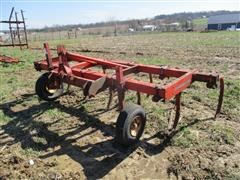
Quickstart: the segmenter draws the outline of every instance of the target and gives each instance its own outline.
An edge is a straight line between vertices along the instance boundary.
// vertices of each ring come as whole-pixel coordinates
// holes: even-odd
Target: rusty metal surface
[[[214,119],[215,118],[216,119],[219,114],[220,113],[223,101],[224,91],[224,79],[222,76],[220,79],[220,88],[219,86],[220,89],[218,103],[215,115]]]
[[[103,88],[106,82],[106,76],[104,76],[100,78],[95,81],[93,82],[95,83],[92,83],[88,91],[88,95],[91,96],[95,96],[100,89]]]
[[[19,60],[15,58],[3,55],[0,55],[0,62],[11,63],[19,63]]]

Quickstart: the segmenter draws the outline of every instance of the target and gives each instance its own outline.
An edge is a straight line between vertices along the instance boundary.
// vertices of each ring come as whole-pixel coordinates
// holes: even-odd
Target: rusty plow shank
[[[224,78],[222,77],[220,77],[219,82],[219,87],[220,89],[219,94],[218,103],[216,111],[214,118],[215,119],[218,117],[221,111],[223,101],[224,91]]]

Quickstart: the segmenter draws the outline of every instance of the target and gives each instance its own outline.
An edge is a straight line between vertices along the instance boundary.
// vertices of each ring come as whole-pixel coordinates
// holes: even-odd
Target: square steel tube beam
[[[190,86],[193,81],[192,77],[194,72],[196,72],[196,70],[192,70],[194,71],[191,71],[176,79],[172,82],[164,86],[165,94],[164,99],[170,99],[181,92],[185,89]]]
[[[213,82],[217,83],[217,82],[219,79],[219,75],[215,74],[210,74],[198,73],[199,72],[193,74],[193,81],[206,82]]]
[[[92,66],[93,66],[91,63],[87,62],[81,62],[71,67],[73,71],[74,70],[79,70],[91,67]]]
[[[179,69],[171,68],[167,68],[155,66],[147,65],[138,64],[138,70],[139,72],[143,72],[148,73],[155,74],[159,75],[163,77],[175,77],[177,78],[183,75],[188,72],[189,72],[189,70]]]
[[[138,69],[137,71],[138,66],[136,65],[134,66],[133,66],[123,69],[123,74],[124,76],[134,73],[138,73]]]
[[[86,56],[73,53],[71,53],[67,52],[67,57],[69,60],[78,61],[83,61],[91,63],[95,63],[99,65],[106,66],[104,67],[114,69],[120,66],[127,68],[128,66],[121,64],[120,64],[113,62],[101,59],[88,57]]]

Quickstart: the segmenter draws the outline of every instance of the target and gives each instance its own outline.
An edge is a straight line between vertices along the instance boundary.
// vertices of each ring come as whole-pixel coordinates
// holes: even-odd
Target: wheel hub
[[[130,132],[131,136],[136,137],[138,134],[142,126],[142,122],[143,122],[141,117],[140,116],[136,116],[132,122],[130,126]]]
[[[49,93],[54,94],[55,93],[57,89],[54,89],[46,87],[46,89]]]

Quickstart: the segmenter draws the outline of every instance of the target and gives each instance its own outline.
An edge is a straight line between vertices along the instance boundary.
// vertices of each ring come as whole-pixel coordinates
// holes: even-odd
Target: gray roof
[[[239,23],[240,21],[240,13],[238,14],[230,14],[220,15],[210,16],[208,19],[208,24],[216,24],[231,23]]]

